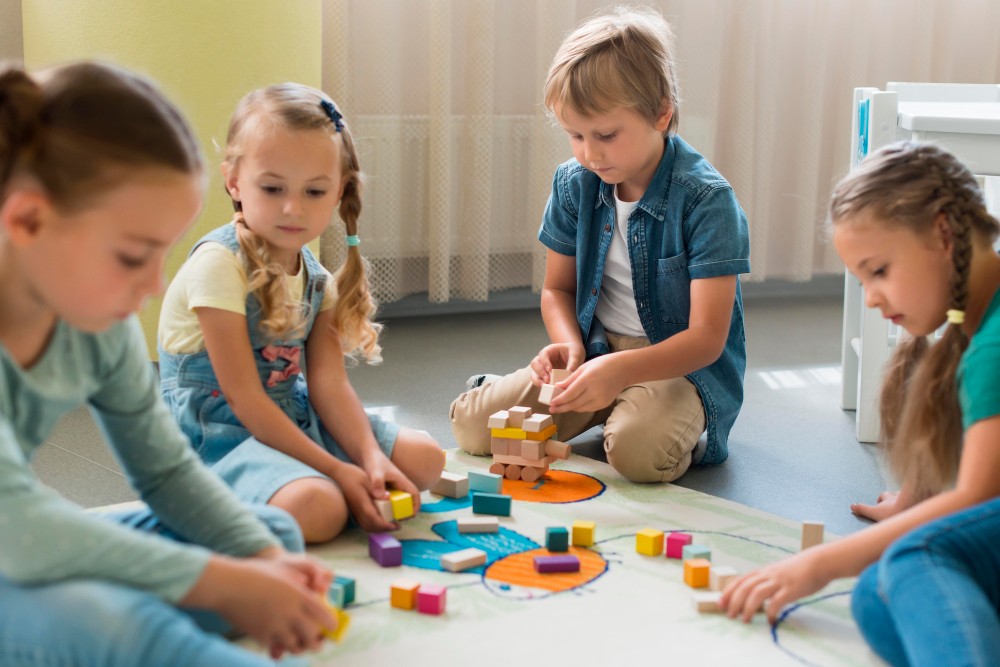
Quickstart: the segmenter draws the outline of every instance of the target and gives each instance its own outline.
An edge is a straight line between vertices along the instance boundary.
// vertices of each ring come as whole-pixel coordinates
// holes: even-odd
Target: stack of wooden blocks
[[[533,414],[531,408],[516,406],[510,409],[497,412],[489,418],[488,426],[491,430],[491,450],[494,462],[489,472],[514,480],[522,479],[528,483],[536,481],[549,470],[549,466],[555,459],[567,459],[570,452],[570,445],[556,441],[557,432],[551,416],[546,414]]]

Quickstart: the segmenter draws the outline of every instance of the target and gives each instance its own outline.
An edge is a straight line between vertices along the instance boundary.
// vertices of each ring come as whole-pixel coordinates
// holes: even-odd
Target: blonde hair
[[[676,133],[679,122],[679,93],[673,49],[673,35],[669,25],[658,12],[651,9],[639,9],[619,6],[613,9],[611,14],[595,16],[582,23],[561,45],[550,68],[544,88],[544,105],[553,114],[555,104],[567,105],[582,116],[606,113],[621,107],[632,109],[653,124],[659,119],[665,99],[674,112],[663,136]]]
[[[350,128],[345,119],[340,120],[340,132],[320,103],[334,103],[327,95],[311,87],[293,83],[283,83],[252,91],[239,102],[230,122],[223,163],[236,170],[240,156],[245,155],[250,126],[261,132],[277,125],[292,130],[322,129],[340,138],[344,187],[338,211],[348,235],[357,235],[363,178]],[[307,316],[300,301],[289,300],[284,281],[284,269],[273,261],[267,243],[248,227],[243,217],[241,202],[233,200],[236,229],[242,258],[247,267],[250,292],[257,297],[262,309],[261,326],[267,337],[275,340],[296,336],[303,331]],[[378,307],[370,292],[366,275],[366,264],[357,246],[349,246],[344,265],[335,274],[337,300],[334,312],[334,326],[340,338],[344,354],[351,357],[361,354],[370,364],[381,361],[378,339],[383,325],[371,321]]]
[[[987,213],[983,195],[973,174],[952,154],[930,143],[900,142],[885,147],[871,155],[837,185],[830,204],[831,225],[847,224],[861,214],[887,226],[905,228],[921,235],[931,232],[940,214],[945,216],[953,237],[950,309],[965,311],[968,302],[969,274],[974,244],[992,243],[1000,232],[1000,223]],[[969,342],[960,324],[949,323],[941,340],[931,346],[924,336],[900,341],[885,373],[880,396],[881,441],[892,469],[920,499],[933,495],[954,482],[962,445],[962,416],[957,393],[956,371]]]

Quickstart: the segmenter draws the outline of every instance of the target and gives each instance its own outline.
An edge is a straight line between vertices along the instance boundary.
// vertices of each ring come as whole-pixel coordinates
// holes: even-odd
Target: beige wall
[[[30,69],[76,59],[103,58],[145,73],[157,80],[170,98],[178,103],[193,125],[208,158],[211,178],[205,210],[190,232],[174,250],[168,262],[168,275],[172,278],[193,243],[206,232],[231,220],[233,207],[223,189],[218,171],[219,158],[212,141],[223,143],[229,117],[238,100],[249,90],[277,82],[296,81],[317,87],[321,86],[321,0],[297,0],[279,3],[271,0],[44,0],[22,0],[24,59]],[[155,353],[155,334],[160,305],[159,298],[141,314],[151,353]]]
[[[21,0],[0,0],[0,61],[7,60],[23,60],[21,6]]]

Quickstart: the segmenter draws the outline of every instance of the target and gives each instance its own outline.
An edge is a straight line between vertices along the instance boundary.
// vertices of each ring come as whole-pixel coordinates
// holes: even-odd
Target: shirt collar
[[[667,186],[670,180],[675,156],[675,147],[671,136],[664,139],[664,152],[659,165],[650,183],[637,206],[660,221],[664,220],[666,211],[668,190]],[[602,204],[614,209],[614,185],[602,181],[598,197],[595,202],[595,209]]]

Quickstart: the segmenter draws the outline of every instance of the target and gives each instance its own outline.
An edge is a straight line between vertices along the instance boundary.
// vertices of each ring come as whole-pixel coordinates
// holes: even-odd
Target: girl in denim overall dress
[[[244,500],[278,506],[296,518],[308,543],[325,542],[340,533],[352,517],[368,532],[395,529],[379,515],[373,501],[387,497],[386,484],[412,494],[418,510],[419,493],[437,481],[444,464],[441,449],[429,436],[366,414],[346,377],[344,357],[362,356],[370,363],[380,362],[379,325],[370,320],[375,312],[358,246],[361,174],[350,130],[334,103],[318,90],[298,84],[282,84],[251,92],[239,104],[230,123],[222,171],[236,211],[234,221],[206,235],[195,246],[165,295],[158,334],[163,395],[197,452]],[[348,257],[334,278],[306,246],[325,231],[336,211],[346,226]]]

